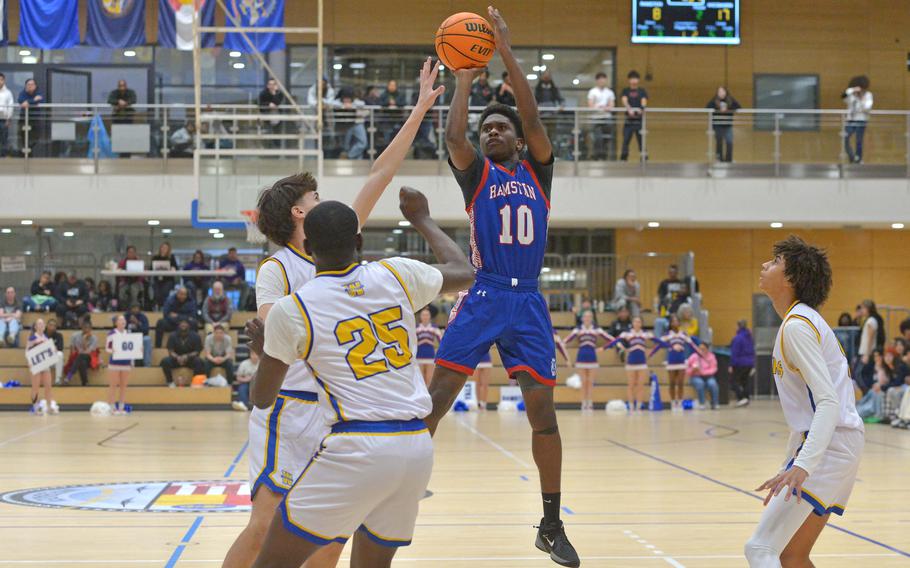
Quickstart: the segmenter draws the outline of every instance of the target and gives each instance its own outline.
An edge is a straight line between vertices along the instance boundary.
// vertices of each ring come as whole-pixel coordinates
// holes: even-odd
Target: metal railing
[[[740,109],[727,125],[719,123],[712,110],[697,108],[649,108],[638,123],[626,121],[621,110],[611,113],[584,108],[544,108],[540,113],[559,161],[570,165],[576,175],[667,175],[675,165],[682,175],[722,177],[739,175],[848,177],[853,176],[910,177],[910,111],[872,111],[864,129],[863,166],[853,163],[855,139],[845,144],[855,129],[844,110]],[[318,133],[315,107],[303,107],[304,115],[283,107],[272,113],[260,113],[258,105],[209,105],[203,109],[201,132],[194,132],[195,113],[190,105],[135,105],[132,112],[114,115],[110,106],[102,104],[46,104],[19,112],[14,118],[7,150],[27,163],[37,158],[75,158],[95,164],[91,171],[98,174],[100,160],[116,157],[168,159],[191,157],[196,149],[203,159],[244,161],[250,158],[290,159],[299,162],[318,153],[328,160],[342,160],[345,166],[336,168],[336,175],[359,175],[387,146],[403,124],[411,108],[355,107],[325,107],[322,132]],[[412,148],[414,160],[439,161],[439,171],[445,171],[444,126],[448,107],[436,107],[427,114]],[[472,108],[469,117],[469,135],[476,141],[477,124],[482,108]],[[717,137],[732,136],[732,158],[718,148]]]

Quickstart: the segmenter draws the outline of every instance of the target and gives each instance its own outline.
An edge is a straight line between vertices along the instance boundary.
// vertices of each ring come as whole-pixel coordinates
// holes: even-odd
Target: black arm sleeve
[[[483,176],[485,164],[485,160],[479,151],[475,150],[475,157],[471,164],[464,170],[457,169],[449,159],[449,165],[461,189],[465,202],[466,207],[470,204],[476,191],[477,187]]]

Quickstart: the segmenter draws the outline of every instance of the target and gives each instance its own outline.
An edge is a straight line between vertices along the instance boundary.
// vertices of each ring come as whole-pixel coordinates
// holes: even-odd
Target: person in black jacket
[[[721,162],[731,162],[733,154],[733,114],[742,107],[738,102],[727,90],[725,86],[719,86],[715,95],[705,107],[713,110],[712,123],[716,140],[716,150],[717,160]]]
[[[188,367],[192,369],[195,375],[203,374],[205,370],[204,361],[199,357],[202,350],[202,342],[195,329],[191,329],[189,321],[181,320],[177,332],[169,337],[167,348],[169,353],[161,362],[161,367],[164,372],[168,386],[174,387],[173,369],[180,367]]]
[[[30,288],[30,296],[26,296],[22,301],[26,311],[48,311],[55,310],[57,305],[57,301],[55,297],[55,286],[52,281],[52,275],[50,271],[43,271],[37,280],[33,281]]]
[[[67,276],[67,279],[60,284],[56,291],[57,306],[56,311],[58,318],[63,322],[63,328],[77,328],[79,319],[88,312],[88,289],[84,281],[79,280],[75,271],[71,271]]]
[[[160,348],[163,342],[163,336],[165,332],[170,332],[176,330],[181,322],[187,321],[194,330],[198,327],[198,321],[197,306],[195,300],[190,297],[186,288],[180,285],[173,295],[168,298],[165,303],[163,309],[163,315],[156,325],[156,332],[155,347]]]
[[[154,302],[158,307],[162,307],[176,284],[176,277],[163,276],[153,278]],[[165,241],[160,244],[158,253],[152,257],[152,266],[154,270],[156,262],[167,262],[170,270],[178,270],[179,267],[172,251],[170,243]]]

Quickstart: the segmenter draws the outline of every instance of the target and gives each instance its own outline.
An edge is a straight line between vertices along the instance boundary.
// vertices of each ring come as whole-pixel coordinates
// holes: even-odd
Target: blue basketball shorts
[[[449,323],[437,352],[436,365],[470,376],[494,342],[510,377],[521,371],[527,372],[537,381],[548,386],[555,386],[556,376],[555,345],[552,330],[552,323],[546,301],[537,289],[537,280],[516,280],[478,272],[474,286],[468,292],[463,292],[451,313]]]

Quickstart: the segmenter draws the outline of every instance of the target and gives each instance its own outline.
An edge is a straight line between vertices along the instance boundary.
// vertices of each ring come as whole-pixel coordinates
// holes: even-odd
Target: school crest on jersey
[[[365,292],[362,283],[359,281],[354,281],[354,282],[343,285],[344,290],[352,297],[356,297],[363,296]]]

